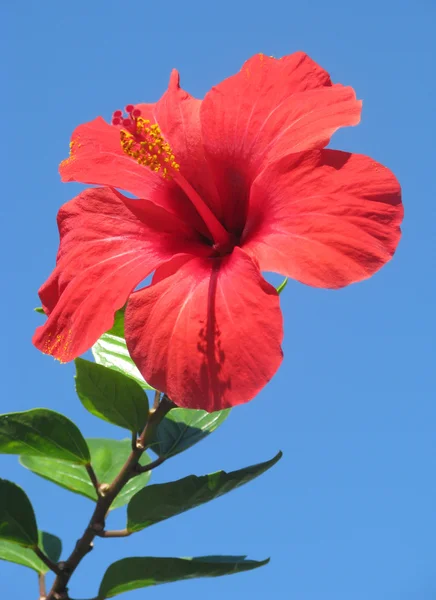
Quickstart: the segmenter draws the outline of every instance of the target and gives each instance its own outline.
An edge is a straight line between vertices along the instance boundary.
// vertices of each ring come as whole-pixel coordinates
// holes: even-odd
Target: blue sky
[[[336,133],[331,147],[368,154],[391,168],[402,182],[406,212],[403,238],[394,260],[370,280],[337,292],[316,290],[291,281],[281,298],[285,319],[284,363],[276,377],[253,402],[235,410],[225,424],[206,441],[156,470],[155,482],[222,469],[230,470],[270,458],[281,448],[285,456],[273,470],[249,485],[221,499],[125,540],[101,540],[74,577],[70,594],[77,599],[94,597],[106,565],[123,556],[162,555],[248,554],[251,558],[273,557],[269,566],[251,573],[225,578],[174,584],[131,593],[125,598],[163,600],[188,593],[191,598],[330,600],[394,600],[436,597],[435,363],[435,131],[434,28],[436,5],[433,0],[299,1],[270,0],[264,4],[223,0],[219,3],[80,0],[68,3],[6,0],[1,4],[2,103],[2,233],[0,237],[2,278],[1,413],[43,406],[64,412],[90,437],[122,437],[122,432],[88,415],[74,394],[72,364],[61,366],[32,347],[31,334],[42,318],[31,311],[39,303],[35,292],[52,268],[57,247],[56,211],[81,188],[58,181],[57,164],[66,156],[72,128],[100,114],[109,118],[113,110],[130,102],[155,101],[163,93],[172,67],[179,68],[185,89],[201,98],[213,84],[236,71],[247,57],[258,52],[279,56],[303,49],[329,71],[335,81],[353,86],[364,101],[362,125]],[[24,486],[34,504],[40,526],[61,536],[68,554],[90,515],[91,503],[38,478],[17,465],[16,457],[0,458],[0,475]],[[37,597],[36,574],[21,567],[0,563],[1,597],[25,600]],[[122,510],[111,524],[123,526]]]

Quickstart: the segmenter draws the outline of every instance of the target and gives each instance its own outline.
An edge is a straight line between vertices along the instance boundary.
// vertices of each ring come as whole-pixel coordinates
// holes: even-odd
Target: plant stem
[[[87,472],[94,487],[96,491],[98,496],[100,495],[99,483],[95,472],[91,464],[90,463],[86,465],[85,465]]]
[[[138,464],[135,469],[134,475],[137,475],[142,474],[151,470],[161,465],[167,459],[164,457],[160,457],[146,465],[140,465]]]
[[[154,398],[154,402],[153,407],[155,410],[159,406],[160,400],[161,395],[159,391],[156,390],[155,393]]]
[[[126,537],[131,536],[133,532],[126,530],[128,529],[124,529],[122,530],[115,530],[101,531],[103,532],[96,534],[100,537],[105,538],[115,538]]]
[[[94,512],[82,536],[77,542],[73,551],[66,562],[60,563],[57,567],[58,574],[48,595],[46,600],[68,600],[68,583],[76,568],[87,553],[92,550],[94,538],[104,532],[106,515],[112,503],[124,486],[134,475],[141,456],[150,443],[159,424],[167,413],[175,406],[168,397],[164,396],[156,409],[151,411],[147,423],[136,444],[118,475],[106,490],[102,492],[100,487],[100,492]]]
[[[50,560],[46,555],[40,548],[36,546],[36,547],[32,548],[34,552],[43,563],[52,571],[57,574],[59,574],[60,570],[57,564]]]
[[[38,574],[39,592],[39,600],[45,600],[46,598],[46,587],[45,576],[42,572]]]

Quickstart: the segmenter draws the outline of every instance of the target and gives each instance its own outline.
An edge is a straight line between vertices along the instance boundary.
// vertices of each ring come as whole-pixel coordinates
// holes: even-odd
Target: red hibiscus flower
[[[48,320],[34,333],[35,346],[65,362],[83,353],[113,324],[114,312],[126,303],[125,332],[129,352],[146,380],[181,406],[211,411],[247,402],[271,379],[281,363],[282,319],[277,292],[260,274],[270,270],[315,287],[338,288],[369,277],[391,258],[399,241],[402,212],[399,183],[388,169],[365,156],[324,149],[338,127],[358,124],[362,107],[352,88],[332,83],[327,73],[302,52],[278,60],[258,54],[246,62],[240,72],[214,87],[201,102],[180,88],[178,72],[172,72],[168,90],[156,104],[127,105],[125,114],[116,110],[110,125],[100,117],[77,128],[72,137],[70,157],[60,164],[61,179],[106,186],[88,189],[62,207],[58,217],[60,244],[56,267],[39,292]],[[152,285],[134,290],[153,271]],[[140,199],[129,199],[117,190],[124,190]]]

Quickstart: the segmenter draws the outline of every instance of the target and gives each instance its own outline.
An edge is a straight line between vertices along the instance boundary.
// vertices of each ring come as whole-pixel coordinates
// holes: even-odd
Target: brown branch
[[[46,598],[46,587],[45,574],[41,573],[38,573],[39,593],[39,600],[45,600]]]
[[[100,496],[100,488],[97,476],[90,462],[84,466],[86,469],[90,479],[96,491],[98,496]]]
[[[52,561],[51,560],[38,546],[36,546],[32,548],[34,552],[43,563],[52,571],[57,574],[60,574],[60,570],[57,564]]]
[[[165,462],[166,458],[161,456],[155,460],[145,465],[140,465],[139,463],[136,467],[133,476],[139,475],[145,473],[159,466],[164,462]]]
[[[104,538],[115,538],[126,537],[131,536],[133,532],[126,530],[128,529],[125,529],[121,530],[109,530],[107,531],[105,530],[99,533],[97,533],[98,536]]]
[[[144,450],[150,445],[159,424],[165,416],[175,405],[164,395],[157,409],[150,411],[149,418],[145,427],[139,438],[135,447],[131,452],[126,462],[117,476],[105,491],[104,495],[99,495],[94,512],[82,536],[77,542],[73,551],[67,560],[56,567],[57,576],[50,591],[47,596],[46,600],[58,600],[63,597],[68,599],[67,586],[69,581],[76,568],[84,557],[92,548],[94,538],[104,533],[106,516],[113,501],[124,486],[133,476]]]
[[[160,393],[157,389],[155,392],[154,399],[153,407],[155,410],[159,406],[161,394]]]

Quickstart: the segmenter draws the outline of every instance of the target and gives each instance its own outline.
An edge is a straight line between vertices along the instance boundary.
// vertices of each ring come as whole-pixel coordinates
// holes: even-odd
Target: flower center
[[[229,234],[229,238],[225,241],[220,243],[220,242],[214,244],[213,249],[215,253],[215,257],[220,257],[225,256],[232,253],[234,247],[238,245],[238,240],[236,236],[232,234]]]
[[[208,206],[188,181],[179,171],[181,167],[177,162],[170,146],[164,138],[158,124],[152,124],[141,116],[141,111],[132,105],[128,105],[124,108],[128,116],[124,118],[122,110],[118,110],[113,113],[112,125],[121,128],[120,135],[121,145],[124,152],[140,164],[148,167],[153,171],[161,175],[165,179],[173,179],[185,193],[197,210],[209,230],[215,244],[222,248],[229,248],[233,242],[231,234],[224,228]]]
[[[153,171],[160,174],[166,179],[171,179],[171,171],[178,171],[180,166],[176,161],[173,153],[169,145],[162,136],[161,131],[158,124],[151,124],[149,120],[142,117],[140,109],[135,109],[133,105],[127,105],[126,110],[128,117],[123,117],[122,111],[118,110],[113,113],[112,125],[121,126],[120,136],[122,149],[126,154],[134,159],[140,164],[148,167]]]

